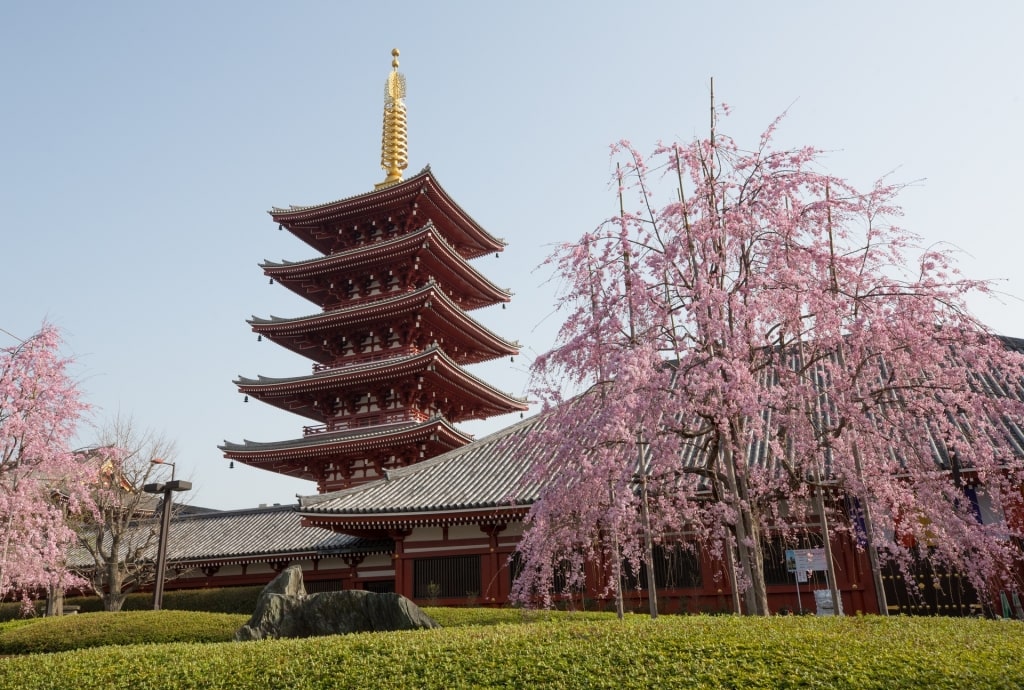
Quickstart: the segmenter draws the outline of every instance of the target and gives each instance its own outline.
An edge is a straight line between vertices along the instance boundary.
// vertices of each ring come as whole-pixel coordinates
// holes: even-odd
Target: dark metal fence
[[[418,599],[462,597],[478,596],[481,590],[481,567],[479,555],[454,556],[417,559],[414,563],[414,597]]]

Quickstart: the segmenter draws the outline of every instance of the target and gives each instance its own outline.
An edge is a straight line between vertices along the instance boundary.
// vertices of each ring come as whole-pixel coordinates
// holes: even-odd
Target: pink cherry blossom
[[[68,515],[90,511],[89,491],[95,470],[68,446],[86,406],[80,399],[78,388],[67,372],[71,360],[59,356],[60,334],[53,326],[45,324],[40,331],[26,340],[0,349],[0,598],[25,593],[50,586],[65,586],[79,583],[64,567],[64,554],[76,537],[67,520]]]
[[[775,121],[752,152],[726,137],[660,145],[649,161],[625,141],[612,148],[618,172],[612,184],[625,191],[624,212],[556,252],[548,261],[568,287],[559,302],[566,317],[556,346],[533,364],[534,388],[553,418],[542,441],[548,451],[529,479],[545,487],[531,510],[519,549],[524,566],[512,593],[518,601],[550,604],[555,582],[569,591],[589,578],[608,593],[615,589],[619,561],[641,562],[645,533],[658,542],[695,543],[733,567],[727,574],[749,613],[767,613],[761,544],[770,533],[790,537],[820,529],[822,513],[832,537],[845,533],[907,570],[918,554],[968,577],[979,592],[1017,588],[1022,556],[1011,538],[1021,538],[1024,342],[998,338],[968,312],[966,299],[991,285],[959,275],[953,254],[942,247],[918,248],[918,237],[892,224],[900,186],[883,180],[865,192],[820,170],[818,150],[808,147],[782,151],[771,148]],[[983,495],[988,517],[980,522],[970,495]],[[641,520],[641,485],[647,490],[648,525]]]

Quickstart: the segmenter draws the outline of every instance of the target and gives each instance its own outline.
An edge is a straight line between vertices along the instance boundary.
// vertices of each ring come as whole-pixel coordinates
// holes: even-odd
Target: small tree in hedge
[[[156,516],[160,497],[143,492],[143,486],[161,478],[166,471],[165,467],[176,455],[175,443],[162,435],[149,430],[140,432],[132,418],[119,415],[102,430],[98,445],[88,453],[98,470],[98,478],[92,494],[95,506],[95,515],[78,526],[80,562],[76,569],[102,598],[107,611],[119,611],[129,594],[155,581],[155,558],[159,533],[159,524]]]

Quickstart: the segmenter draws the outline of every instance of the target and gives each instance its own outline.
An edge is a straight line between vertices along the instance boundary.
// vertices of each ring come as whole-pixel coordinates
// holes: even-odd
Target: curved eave
[[[421,353],[358,365],[351,365],[299,377],[280,378],[260,377],[256,379],[241,377],[234,381],[240,392],[282,409],[314,419],[324,421],[323,413],[311,406],[310,402],[315,395],[358,389],[364,386],[384,386],[413,375],[421,375],[426,379],[423,390],[435,390],[442,394],[465,396],[472,408],[474,402],[482,408],[491,408],[488,416],[529,409],[526,401],[500,391],[457,365],[440,348],[432,347]]]
[[[267,319],[253,316],[248,322],[253,331],[292,351],[326,365],[335,358],[323,345],[323,335],[334,334],[349,328],[375,323],[409,314],[419,314],[430,328],[459,343],[468,352],[478,353],[466,359],[459,357],[459,363],[477,363],[503,356],[513,356],[519,353],[519,345],[497,335],[469,316],[433,283],[415,291],[318,314],[294,318],[271,317]]]
[[[300,549],[296,550],[287,550],[273,551],[262,553],[218,554],[182,557],[180,558],[169,555],[168,559],[171,565],[195,567],[205,567],[211,565],[233,565],[245,563],[273,562],[283,560],[295,560],[313,558],[318,556],[318,552],[314,549]]]
[[[387,531],[421,527],[451,526],[465,524],[477,524],[481,525],[498,524],[522,520],[530,510],[529,504],[515,505],[508,504],[476,507],[463,509],[442,508],[418,511],[370,514],[366,515],[333,515],[328,513],[308,512],[301,512],[303,525],[328,529],[347,534],[372,535],[385,535]]]
[[[510,302],[512,291],[497,286],[476,269],[448,243],[431,222],[417,231],[397,238],[368,244],[324,257],[295,262],[280,262],[264,261],[260,265],[266,275],[302,297],[322,306],[324,289],[316,286],[317,279],[337,274],[337,280],[348,279],[363,272],[418,257],[426,260],[425,269],[435,275],[444,274],[443,283],[466,298],[467,308],[473,309],[501,302]]]
[[[269,213],[274,221],[300,236],[306,228],[314,229],[324,223],[341,224],[406,208],[418,203],[420,195],[429,200],[439,215],[427,212],[426,217],[435,219],[439,224],[442,220],[463,235],[467,245],[476,248],[468,253],[469,258],[504,249],[505,242],[491,235],[455,202],[434,178],[428,166],[419,173],[402,182],[365,193],[318,205],[271,209]]]
[[[348,456],[410,443],[417,443],[429,440],[452,449],[460,447],[472,441],[472,437],[455,428],[445,419],[438,417],[426,421],[372,428],[329,433],[275,442],[260,442],[244,440],[241,444],[227,441],[218,447],[227,459],[237,460],[253,465],[294,462],[314,458],[328,458]]]
[[[406,200],[415,199],[424,183],[431,175],[429,165],[418,173],[401,182],[378,189],[324,203],[311,205],[291,205],[287,208],[273,207],[268,212],[275,222],[284,224],[291,223],[298,223],[345,218],[346,214],[351,215],[361,214],[365,209],[384,208]]]
[[[357,545],[352,547],[336,549],[330,551],[306,550],[271,552],[264,554],[218,555],[178,558],[168,558],[168,566],[186,569],[240,565],[247,565],[259,563],[273,563],[283,561],[295,561],[326,558],[333,556],[371,555],[390,554],[393,550],[393,542],[378,538],[372,540],[372,544],[365,546]]]

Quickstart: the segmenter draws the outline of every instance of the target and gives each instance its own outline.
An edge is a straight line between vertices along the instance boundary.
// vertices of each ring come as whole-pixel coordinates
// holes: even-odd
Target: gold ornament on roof
[[[399,62],[399,49],[392,49],[392,71],[388,76],[385,88],[385,98],[382,143],[381,165],[387,175],[384,181],[374,186],[378,189],[402,181],[403,177],[402,172],[408,167],[408,156],[406,111],[404,101],[406,90],[405,76],[398,72]]]

